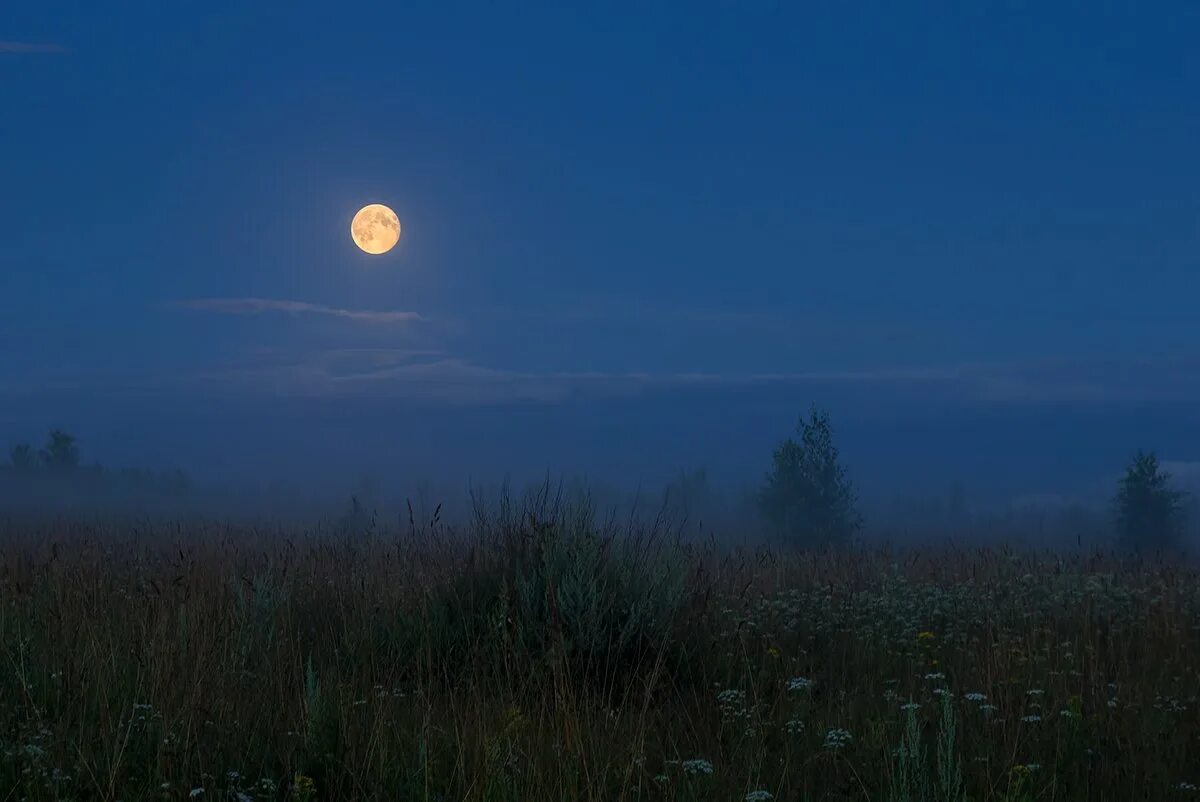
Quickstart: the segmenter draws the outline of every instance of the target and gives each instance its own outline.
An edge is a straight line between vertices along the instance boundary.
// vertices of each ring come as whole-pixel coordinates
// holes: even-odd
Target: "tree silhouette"
[[[838,451],[833,442],[828,414],[813,408],[808,420],[800,419],[797,431],[799,442],[789,438],[776,449],[773,456],[773,468],[759,497],[760,508],[780,537],[794,545],[815,545],[847,541],[861,526],[861,518],[856,509],[856,494],[839,461]]]
[[[1168,485],[1171,475],[1161,469],[1154,452],[1146,453],[1139,450],[1120,482],[1115,498],[1117,530],[1118,538],[1122,545],[1137,550],[1174,549],[1179,546],[1182,527],[1183,500],[1187,494],[1171,489]]]
[[[41,463],[53,470],[73,470],[78,466],[79,454],[75,437],[61,430],[55,429],[49,433],[47,443],[41,453]]]
[[[10,448],[10,460],[13,468],[19,472],[27,472],[37,469],[39,462],[39,457],[30,444],[26,443],[20,443]]]

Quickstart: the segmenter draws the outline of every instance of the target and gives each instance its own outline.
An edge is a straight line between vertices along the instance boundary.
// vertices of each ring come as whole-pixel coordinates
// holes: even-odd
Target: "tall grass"
[[[438,522],[391,531],[368,522],[311,531],[120,523],[8,524],[0,541],[0,799],[761,800],[965,800],[1184,799],[1200,781],[1200,588],[1195,567],[1167,562],[1123,562],[1112,556],[970,551],[845,550],[781,554],[681,544],[659,523],[598,521],[588,506],[545,495],[480,507],[468,531],[456,532]]]

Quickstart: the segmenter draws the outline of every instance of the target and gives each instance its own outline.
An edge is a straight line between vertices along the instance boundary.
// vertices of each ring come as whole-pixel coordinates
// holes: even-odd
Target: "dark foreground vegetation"
[[[434,522],[391,532],[371,525],[299,532],[181,524],[6,522],[0,542],[0,799],[707,800],[1161,800],[1193,798],[1200,781],[1200,579],[1194,567],[1172,558],[1014,553],[1001,550],[912,552],[842,548],[780,554],[679,544],[660,525],[597,522],[585,503],[562,504],[544,494],[522,504],[498,503],[461,533]]]

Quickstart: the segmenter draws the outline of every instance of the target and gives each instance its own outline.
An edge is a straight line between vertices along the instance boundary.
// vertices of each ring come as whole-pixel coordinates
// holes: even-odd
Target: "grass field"
[[[105,799],[590,800],[1200,800],[1200,653],[1200,585],[1195,567],[1176,560],[1128,562],[1114,556],[977,550],[772,552],[680,544],[654,524],[598,525],[585,505],[560,505],[544,496],[522,505],[501,504],[458,533],[439,525],[282,530],[201,524],[107,522],[5,523],[0,549],[0,800]]]

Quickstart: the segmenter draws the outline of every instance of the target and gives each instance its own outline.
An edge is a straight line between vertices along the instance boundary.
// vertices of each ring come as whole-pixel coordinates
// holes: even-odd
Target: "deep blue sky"
[[[1200,461],[1200,6],[1193,4],[1118,4],[804,4],[773,2],[594,4],[374,4],[352,10],[332,3],[15,3],[0,19],[0,437],[33,438],[56,422],[77,430],[90,456],[111,462],[182,463],[200,474],[322,476],[362,469],[407,476],[549,469],[645,480],[700,462],[733,476],[757,476],[772,444],[812,400],[829,406],[863,482],[875,489],[944,485],[957,475],[1015,493],[1073,487],[1115,471],[1130,449],[1146,444],[1173,461]],[[399,248],[382,258],[358,254],[347,236],[350,216],[368,201],[391,204],[405,227]],[[365,319],[359,313],[415,313],[421,320]]]

